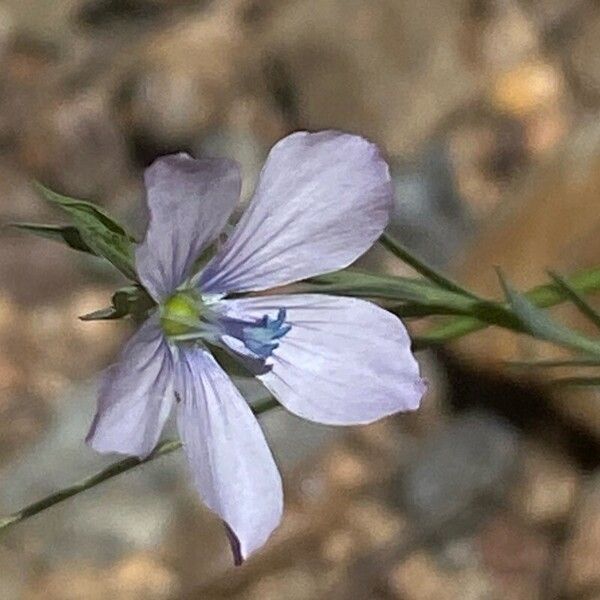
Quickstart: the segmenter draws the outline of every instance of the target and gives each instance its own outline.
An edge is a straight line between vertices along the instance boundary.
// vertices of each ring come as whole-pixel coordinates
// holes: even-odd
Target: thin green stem
[[[596,368],[600,367],[600,359],[596,358],[572,358],[568,359],[546,360],[516,361],[509,361],[505,364],[509,367],[520,369],[541,368],[583,367],[591,367]]]
[[[552,271],[548,271],[550,276],[559,288],[563,290],[565,294],[585,317],[593,323],[597,329],[600,329],[600,315],[587,301],[578,291],[574,289],[564,277]]]
[[[410,266],[416,271],[435,284],[450,291],[473,298],[477,298],[477,296],[464,288],[446,276],[434,269],[412,254],[390,235],[384,232],[379,241],[384,247],[402,261]]]
[[[566,386],[587,387],[600,387],[600,377],[566,377],[564,378],[559,378],[550,380],[549,384],[552,385]]]
[[[583,353],[600,357],[600,345],[598,341],[575,331],[553,320],[546,311],[540,309],[522,294],[516,291],[508,281],[502,271],[497,267],[497,274],[507,300],[512,311],[520,322],[524,331],[532,337],[566,347]],[[568,299],[572,300],[572,290],[564,288],[567,284],[560,284],[556,282],[566,295]]]
[[[518,321],[510,312],[507,306],[499,303],[475,299],[471,296],[458,301],[456,291],[464,292],[460,288],[449,295],[454,298],[454,305],[449,306],[446,297],[441,301],[431,300],[429,310],[434,306],[457,311],[466,310],[461,302],[468,301],[470,310],[480,318],[469,316],[458,317],[420,337],[414,339],[413,348],[419,349],[451,340],[492,325],[497,325],[519,331]],[[157,445],[154,451],[144,459],[126,458],[114,463],[97,473],[71,486],[48,496],[12,514],[0,519],[0,531],[7,529],[11,526],[119,475],[182,448],[181,440],[165,440]],[[568,299],[569,295],[565,293],[564,285],[549,284],[537,287],[525,294],[529,301],[541,308],[551,307]],[[583,272],[567,280],[568,286],[580,294],[600,292],[600,268]],[[254,414],[259,415],[278,406],[276,399],[268,397],[255,404],[252,408]],[[404,302],[415,293],[417,287],[424,285],[408,280],[401,280],[396,284],[401,286],[401,291]],[[568,379],[558,383],[577,385],[591,385],[599,383],[597,378],[580,378],[576,381]],[[365,292],[377,291],[368,287]],[[433,287],[425,291],[435,292]],[[486,323],[483,319],[490,319]]]
[[[466,335],[486,328],[493,324],[474,317],[457,317],[433,329],[421,336],[413,338],[413,350],[420,350],[460,338]],[[563,302],[569,298],[557,284],[546,284],[537,287],[525,293],[526,297],[539,308],[549,308]],[[600,292],[600,267],[583,271],[566,280],[571,287],[581,294],[588,294]]]
[[[141,465],[148,463],[182,448],[183,444],[180,440],[164,440],[158,444],[152,453],[144,459],[129,457],[116,462],[103,469],[97,473],[31,504],[12,514],[0,519],[0,532],[49,508],[121,474],[131,470]],[[257,402],[251,407],[254,414],[259,415],[279,406],[278,402],[273,398],[266,398]]]

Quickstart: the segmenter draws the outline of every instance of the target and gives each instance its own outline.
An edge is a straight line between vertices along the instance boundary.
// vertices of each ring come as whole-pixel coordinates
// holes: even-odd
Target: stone
[[[521,600],[538,597],[545,577],[551,556],[551,547],[548,537],[538,532],[510,514],[501,511],[489,519],[478,533],[476,542],[480,549],[482,563],[502,592],[500,597]]]
[[[20,153],[24,164],[48,185],[58,191],[74,197],[102,201],[107,194],[130,176],[129,163],[126,141],[113,117],[106,90],[98,89],[91,91],[83,91],[64,98],[55,90],[51,99],[45,98],[42,106],[37,106],[29,117],[20,138]]]
[[[561,93],[565,84],[561,72],[555,67],[549,63],[528,61],[520,64],[512,69],[500,74],[495,80],[491,93],[493,103],[501,110],[523,116],[530,115],[542,107],[557,102],[557,98]]]
[[[26,595],[27,600],[102,600],[106,598],[117,598],[125,600],[166,600],[173,597],[178,590],[177,580],[172,571],[154,557],[143,554],[134,554],[111,568],[101,568],[79,563],[68,563],[55,571],[37,578]]]
[[[31,37],[54,42],[63,41],[72,34],[72,23],[71,18],[73,10],[82,0],[59,0],[51,4],[41,4],[33,0],[4,0],[3,7],[11,16],[15,29]]]
[[[358,541],[356,533],[348,530],[341,529],[332,532],[323,542],[321,548],[321,552],[323,559],[333,564],[340,563],[346,563],[353,557]]]
[[[582,100],[590,102],[596,102],[600,93],[600,59],[595,47],[600,31],[600,12],[596,6],[594,11],[588,10],[585,14],[585,18],[579,19],[576,28],[573,28],[573,33],[566,45],[566,59],[570,68],[577,79],[581,88],[578,93],[583,96]]]
[[[138,553],[128,557],[113,567],[108,575],[114,589],[113,595],[124,598],[142,598],[150,600],[166,600],[175,596],[178,591],[178,581],[173,569],[168,567],[151,554]]]
[[[276,574],[265,575],[248,590],[243,597],[249,600],[263,600],[267,598],[280,598],[284,597],[290,600],[310,600],[317,597],[318,587],[318,582],[315,578],[314,573],[307,570],[298,568],[282,571]]]
[[[14,30],[14,22],[9,9],[6,5],[0,8],[0,62],[5,58],[4,55],[11,40]]]
[[[238,9],[242,2],[227,2],[210,8],[193,18],[175,20],[174,24],[159,29],[138,47],[133,57],[135,64],[122,71],[117,84],[122,93],[121,113],[127,127],[148,148],[141,158],[146,164],[158,154],[179,148],[198,147],[205,136],[212,137],[215,131],[230,129],[237,135],[264,135],[269,144],[282,135],[284,130],[280,116],[270,102],[264,81],[262,36],[246,28],[240,20]],[[131,68],[133,75],[126,73]]]
[[[581,483],[580,476],[576,467],[561,453],[545,445],[533,444],[527,444],[522,453],[520,480],[511,492],[511,502],[517,512],[526,520],[541,526],[549,526],[566,521],[574,507]]]
[[[388,579],[388,585],[393,597],[399,600],[458,600],[459,589],[457,583],[450,574],[443,572],[430,554],[420,551],[415,553],[392,570]]]
[[[422,447],[406,470],[402,487],[402,496],[410,512],[415,518],[417,523],[428,531],[433,531],[456,519],[467,524],[477,518],[476,504],[480,499],[502,498],[506,493],[507,487],[513,478],[517,459],[519,438],[517,432],[505,422],[487,414],[475,412],[463,414],[425,440]]]
[[[484,0],[483,2],[471,3],[471,6],[478,4],[482,10],[472,9],[472,17],[478,24],[476,39],[478,43],[474,58],[486,66],[486,73],[498,74],[508,70],[537,54],[541,50],[539,32],[530,18],[519,2],[515,0]]]
[[[587,12],[587,8],[593,3],[588,0],[577,0],[570,2],[566,2],[563,0],[525,0],[523,3],[527,11],[532,15],[543,31],[552,33],[553,32],[569,26],[573,17],[578,15],[585,16]]]
[[[374,473],[371,466],[365,458],[358,453],[343,447],[337,446],[327,453],[325,460],[325,474],[328,482],[332,485],[334,489],[355,489],[363,487],[372,482],[377,473]]]
[[[358,132],[378,141],[391,153],[406,157],[412,156],[441,121],[475,94],[479,86],[479,79],[461,50],[464,16],[458,5],[437,0],[428,4],[427,11],[408,1],[377,0],[372,2],[353,2],[351,10],[344,0],[300,0],[282,5],[272,16],[272,28],[268,46],[273,55],[277,57],[293,85],[299,121],[309,129],[339,128]]]
[[[355,533],[359,546],[362,550],[383,547],[393,542],[399,543],[404,536],[407,526],[406,519],[399,513],[390,509],[380,502],[369,499],[363,499],[352,502],[346,510],[344,515],[350,529]]]
[[[585,491],[579,502],[577,514],[573,527],[573,534],[566,547],[563,576],[563,589],[576,598],[590,590],[597,589],[600,584],[600,562],[598,558],[600,554],[600,480],[596,475],[587,483]]]
[[[437,139],[427,144],[422,153],[412,162],[398,162],[392,166],[392,178],[395,190],[395,198],[388,231],[418,256],[430,264],[440,267],[446,267],[471,232],[472,222],[457,186],[454,167],[447,139]]]

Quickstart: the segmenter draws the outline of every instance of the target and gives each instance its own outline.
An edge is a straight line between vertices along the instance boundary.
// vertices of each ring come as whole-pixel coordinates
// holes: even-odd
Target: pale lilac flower
[[[344,425],[369,423],[390,414],[417,408],[425,388],[403,324],[394,316],[366,300],[314,294],[227,297],[234,293],[264,290],[349,266],[379,238],[387,222],[393,195],[387,166],[374,145],[359,137],[336,132],[290,134],[274,146],[261,173],[255,194],[232,234],[200,273],[194,273],[194,264],[204,249],[219,237],[241,194],[238,165],[225,159],[194,159],[183,153],[160,158],[144,173],[150,219],[145,240],[136,249],[136,266],[140,280],[160,306],[127,343],[118,362],[104,373],[96,415],[87,440],[95,450],[146,457],[154,448],[175,402],[180,433],[196,487],[205,504],[225,521],[237,562],[262,546],[280,521],[283,503],[281,479],[258,422],[243,397],[207,349],[211,344],[223,347],[245,364],[285,407],[297,415],[321,423]]]

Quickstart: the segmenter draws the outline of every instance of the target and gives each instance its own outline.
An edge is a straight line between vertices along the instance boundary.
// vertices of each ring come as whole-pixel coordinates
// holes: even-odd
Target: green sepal
[[[112,297],[112,306],[95,311],[79,317],[82,321],[111,320],[119,319],[130,316],[137,322],[141,322],[148,316],[148,312],[155,306],[155,302],[141,286],[137,285],[123,287],[116,291]]]
[[[106,259],[128,278],[133,280],[137,280],[134,264],[134,239],[125,229],[103,210],[90,202],[74,199],[57,193],[38,183],[36,186],[46,200],[59,206],[69,214],[83,244],[95,255]]]

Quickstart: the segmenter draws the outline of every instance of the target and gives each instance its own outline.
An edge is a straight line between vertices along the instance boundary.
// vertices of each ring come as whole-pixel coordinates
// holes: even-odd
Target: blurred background
[[[492,265],[500,265],[521,290],[542,282],[549,266],[565,274],[600,262],[600,11],[598,0],[15,0],[0,0],[0,222],[61,220],[33,191],[34,178],[67,195],[98,201],[140,233],[145,227],[140,173],[156,156],[181,149],[199,156],[229,156],[242,163],[247,199],[269,146],[294,129],[337,128],[362,134],[381,145],[392,164],[397,203],[390,229],[407,247],[485,295],[500,296]],[[162,458],[16,526],[0,538],[0,597],[4,600],[336,599],[381,600],[599,600],[600,589],[600,394],[545,389],[543,374],[507,370],[505,360],[548,357],[553,350],[524,338],[488,330],[418,357],[431,386],[420,412],[349,430],[314,426],[277,410],[261,419],[286,479],[286,516],[270,543],[244,566],[234,570],[222,527],[200,504],[188,483],[182,454]],[[54,244],[3,230],[0,239],[0,512],[8,513],[110,463],[82,444],[94,410],[97,371],[109,364],[128,331],[126,323],[82,323],[77,316],[108,305],[111,292],[122,283],[104,265]],[[407,275],[409,271],[376,247],[362,262],[361,267]],[[420,332],[429,324],[416,322],[409,327]],[[561,308],[562,319],[576,318]]]

